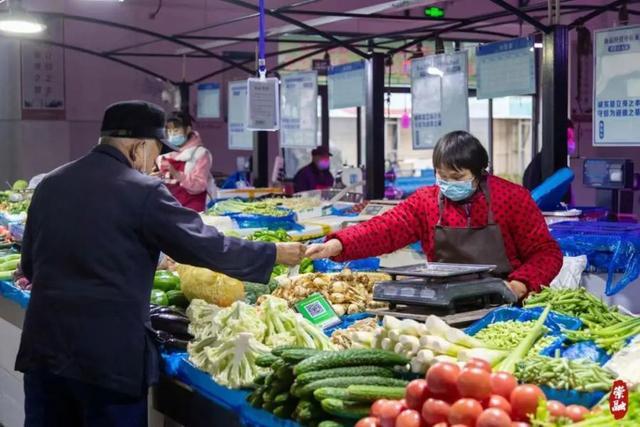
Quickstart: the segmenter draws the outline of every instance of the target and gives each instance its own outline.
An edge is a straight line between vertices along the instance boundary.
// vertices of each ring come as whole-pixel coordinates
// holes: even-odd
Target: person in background
[[[332,155],[326,147],[320,146],[312,150],[312,162],[299,170],[293,178],[294,188],[295,192],[323,189],[328,189],[332,187],[334,183],[334,178],[330,171],[331,159]]]
[[[175,112],[167,119],[167,129],[168,143],[177,150],[161,156],[156,160],[159,173],[172,195],[185,207],[201,212],[205,210],[208,196],[212,199],[216,197],[215,184],[211,175],[212,156],[208,149],[204,146],[198,133],[193,129],[191,116],[182,112]]]
[[[523,186],[530,191],[532,191],[544,182],[542,171],[542,153],[538,152],[534,157],[531,162],[526,168],[523,175]],[[569,119],[567,122],[567,151],[570,156],[575,155],[576,149],[575,132],[573,122]],[[571,203],[571,192],[570,188],[563,198],[564,203]]]
[[[517,298],[521,299],[529,292],[536,292],[551,282],[562,266],[562,254],[558,245],[551,236],[542,215],[526,189],[495,176],[487,175],[488,154],[480,142],[472,135],[463,131],[456,131],[441,137],[434,150],[433,161],[437,176],[437,185],[423,188],[393,209],[368,221],[328,236],[324,244],[310,245],[305,255],[313,259],[330,257],[339,262],[387,254],[419,241],[429,261],[453,263],[497,265],[491,273],[503,279]]]
[[[28,213],[21,255],[21,266],[25,276],[33,285],[15,368],[24,373],[25,427],[147,427],[147,390],[159,377],[159,355],[152,339],[148,305],[160,251],[179,263],[207,268],[246,281],[267,283],[275,263],[294,265],[301,261],[305,251],[301,243],[263,243],[227,237],[205,224],[197,213],[180,205],[159,179],[148,176],[161,149],[165,146],[165,113],[157,106],[140,100],[113,104],[104,113],[100,143],[87,155],[48,174],[36,188]]]

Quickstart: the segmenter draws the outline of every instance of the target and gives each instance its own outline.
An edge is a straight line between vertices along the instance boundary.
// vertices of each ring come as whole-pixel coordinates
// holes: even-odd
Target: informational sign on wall
[[[277,78],[249,78],[247,81],[248,98],[247,103],[247,128],[251,130],[260,131],[275,131],[279,129],[279,87],[280,83]]]
[[[197,117],[200,119],[217,119],[221,117],[220,112],[220,84],[214,83],[197,84]]]
[[[253,150],[254,133],[246,129],[247,99],[247,81],[239,81],[229,82],[228,89],[228,148],[234,150]]]
[[[640,145],[640,72],[640,26],[631,26],[606,30],[596,31],[594,47],[594,82],[593,87],[594,93],[593,100],[593,143],[597,146],[635,146]]]
[[[456,130],[468,130],[469,124],[467,51],[435,55],[413,60],[411,64],[412,125],[413,141],[413,149],[432,149],[440,137],[449,132]]]
[[[21,41],[22,118],[28,120],[64,120],[65,116],[64,52],[62,48],[34,42]]]
[[[281,117],[280,144],[281,148],[304,147],[317,147],[317,123],[318,119],[317,106],[318,89],[317,84],[317,71],[312,71],[288,74],[281,78],[281,90],[280,113]]]
[[[330,109],[337,109],[363,106],[366,102],[366,69],[364,60],[356,62],[330,67],[328,71],[328,92]]]
[[[477,99],[484,99],[520,95],[527,95],[535,93],[536,85],[534,40],[530,38],[520,38],[516,39],[497,42],[478,46],[476,50]]]

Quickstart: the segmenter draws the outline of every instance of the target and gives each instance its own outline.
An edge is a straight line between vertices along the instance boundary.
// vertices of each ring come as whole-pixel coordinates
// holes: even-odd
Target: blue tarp
[[[588,267],[593,270],[607,272],[608,276],[605,291],[606,296],[615,295],[640,276],[640,224],[607,222],[578,222],[568,221],[552,224],[550,227],[552,235],[558,242],[565,256],[573,256],[586,255],[588,259]],[[617,272],[621,274],[620,279],[614,282],[614,276]]]
[[[22,308],[26,309],[30,298],[30,293],[22,290],[14,286],[12,283],[8,282],[0,281],[0,295],[16,303],[22,307]]]
[[[569,189],[575,175],[572,169],[568,168],[561,168],[543,182],[537,187],[531,191],[531,196],[538,206],[543,211],[554,211],[560,204],[560,203]]]

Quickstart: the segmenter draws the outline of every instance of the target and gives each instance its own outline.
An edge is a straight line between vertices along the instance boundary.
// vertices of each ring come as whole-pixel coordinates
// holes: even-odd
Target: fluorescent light
[[[11,11],[0,15],[0,31],[17,34],[35,34],[43,32],[47,27],[38,19],[33,15],[20,11]]]
[[[427,69],[427,72],[429,75],[438,76],[442,78],[444,76],[444,72],[438,68],[433,66],[429,66]]]

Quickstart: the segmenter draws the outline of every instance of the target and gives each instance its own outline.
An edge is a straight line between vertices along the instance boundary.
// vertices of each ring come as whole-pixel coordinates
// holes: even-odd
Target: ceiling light
[[[43,32],[47,27],[35,16],[22,10],[20,7],[13,7],[7,12],[0,15],[0,31],[16,34],[35,34]]]

